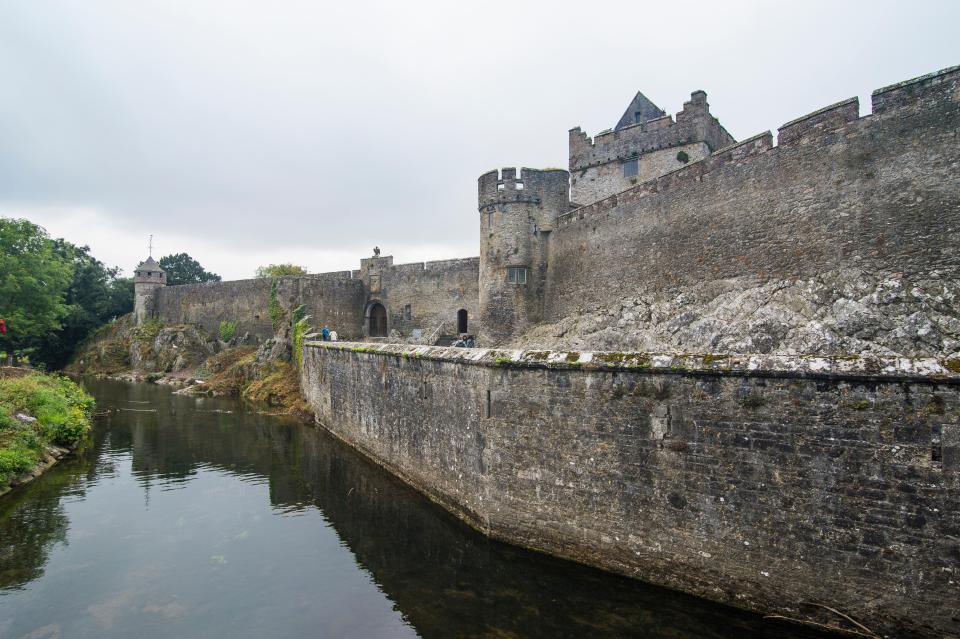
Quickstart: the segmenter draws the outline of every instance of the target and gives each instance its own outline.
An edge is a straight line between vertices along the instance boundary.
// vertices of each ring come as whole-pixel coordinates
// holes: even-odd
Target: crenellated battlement
[[[557,221],[558,227],[563,227],[580,220],[590,219],[628,202],[637,201],[644,198],[676,187],[681,184],[698,181],[707,174],[731,163],[741,163],[773,149],[772,134],[768,131],[722,149],[699,161],[693,162],[679,169],[639,184],[635,187],[588,205],[582,206],[559,217]]]
[[[569,170],[573,172],[608,163],[622,161],[655,151],[698,142],[704,142],[712,151],[736,142],[709,112],[709,105],[706,100],[707,94],[703,91],[696,91],[691,94],[691,99],[684,103],[683,110],[676,114],[676,118],[667,115],[600,133],[591,139],[579,126],[569,130]]]
[[[872,93],[873,113],[860,117],[859,112],[859,100],[855,97],[841,101],[792,120],[778,128],[777,146],[772,145],[772,134],[768,131],[737,144],[733,144],[680,168],[569,212],[558,219],[558,227],[564,227],[581,220],[592,219],[624,204],[704,179],[709,174],[730,164],[749,162],[772,151],[775,157],[797,146],[812,144],[828,144],[878,118],[896,119],[900,114],[942,108],[944,103],[952,103],[960,110],[960,66],[954,66],[941,71],[879,89]],[[578,128],[570,130],[571,146],[589,144],[589,138]],[[603,134],[608,137],[618,132]]]
[[[546,202],[556,202],[566,200],[569,187],[569,173],[562,169],[550,169],[540,170],[525,167],[519,170],[514,167],[506,167],[499,170],[493,170],[481,175],[478,181],[478,208],[482,210],[490,206],[508,203],[519,203],[542,204]]]
[[[947,90],[952,87],[955,91],[960,69],[960,64],[932,73],[881,88],[872,92],[871,98],[873,114],[880,114],[903,107],[914,108],[922,107],[927,99],[931,98],[935,99],[944,92],[944,85],[948,85]]]
[[[838,128],[859,118],[859,99],[855,97],[833,104],[784,124],[778,130],[778,145],[798,143],[806,139],[813,139],[827,132]]]
[[[666,114],[639,93],[615,128],[590,138],[578,127],[569,131],[569,168],[571,172],[571,200],[581,204],[588,204],[629,188],[633,185],[659,176],[681,167],[688,162],[699,160],[713,152],[736,142],[710,113],[705,91],[693,92],[681,111],[674,117]]]

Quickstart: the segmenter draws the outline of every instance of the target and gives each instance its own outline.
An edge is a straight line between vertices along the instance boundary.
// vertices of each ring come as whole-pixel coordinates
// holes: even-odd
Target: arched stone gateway
[[[387,313],[385,307],[381,304],[377,302],[371,304],[368,310],[368,335],[371,337],[386,337],[388,334],[387,319]]]

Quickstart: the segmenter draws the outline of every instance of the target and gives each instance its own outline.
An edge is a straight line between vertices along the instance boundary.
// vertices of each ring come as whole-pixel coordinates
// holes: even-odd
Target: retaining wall
[[[563,353],[310,343],[304,346],[303,390],[323,426],[479,529],[496,538],[752,610],[803,617],[801,602],[818,601],[849,614],[877,632],[960,637],[960,375],[949,372],[958,363],[933,360],[796,358],[769,356],[670,357],[615,353]]]

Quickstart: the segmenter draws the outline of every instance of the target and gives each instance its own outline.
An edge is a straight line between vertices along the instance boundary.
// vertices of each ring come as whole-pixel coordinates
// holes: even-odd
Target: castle
[[[271,293],[285,306],[305,305],[315,325],[333,326],[343,338],[444,345],[463,332],[477,335],[478,346],[531,345],[596,349],[763,353],[857,353],[952,356],[960,351],[956,242],[958,189],[956,168],[957,67],[874,91],[871,114],[860,117],[857,98],[848,99],[782,125],[775,144],[769,131],[738,143],[710,112],[706,92],[695,91],[674,118],[638,92],[613,128],[590,139],[579,127],[569,131],[569,171],[505,168],[480,175],[478,188],[480,257],[397,265],[389,255],[362,259],[358,270],[281,279],[272,293],[271,281],[258,280],[166,287],[162,271],[149,261],[137,266],[136,317],[158,316],[165,321],[200,323],[213,332],[221,320],[237,321],[239,330],[265,339],[274,332],[266,311]]]
[[[958,561],[960,542],[960,66],[875,90],[867,115],[852,97],[761,134],[736,143],[709,112],[704,92],[697,91],[673,119],[639,93],[613,129],[590,139],[577,128],[570,132],[570,171],[503,168],[478,178],[479,258],[400,265],[375,253],[352,272],[171,287],[150,260],[137,269],[137,318],[198,323],[212,333],[223,319],[262,339],[275,334],[268,308],[305,306],[315,326],[326,324],[353,342],[304,341],[299,387],[322,426],[471,525],[491,537],[747,609],[819,625],[810,606],[834,612],[875,636],[960,637]],[[479,335],[477,349],[431,347],[465,331]]]

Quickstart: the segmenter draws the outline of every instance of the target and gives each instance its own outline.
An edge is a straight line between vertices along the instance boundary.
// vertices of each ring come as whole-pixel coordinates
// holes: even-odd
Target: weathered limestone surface
[[[908,278],[902,273],[882,275],[854,268],[820,272],[812,277],[757,282],[747,277],[707,281],[669,293],[625,293],[623,298],[584,307],[583,312],[569,315],[549,324],[539,325],[513,340],[516,347],[698,352],[807,354],[812,353],[958,357],[960,345],[960,281],[935,270]]]
[[[303,388],[322,425],[478,528],[494,537],[749,609],[801,617],[800,601],[825,602],[878,631],[900,636],[960,636],[960,377],[936,360],[813,358],[777,356],[664,356],[616,353],[568,353],[310,343],[304,347]]]

